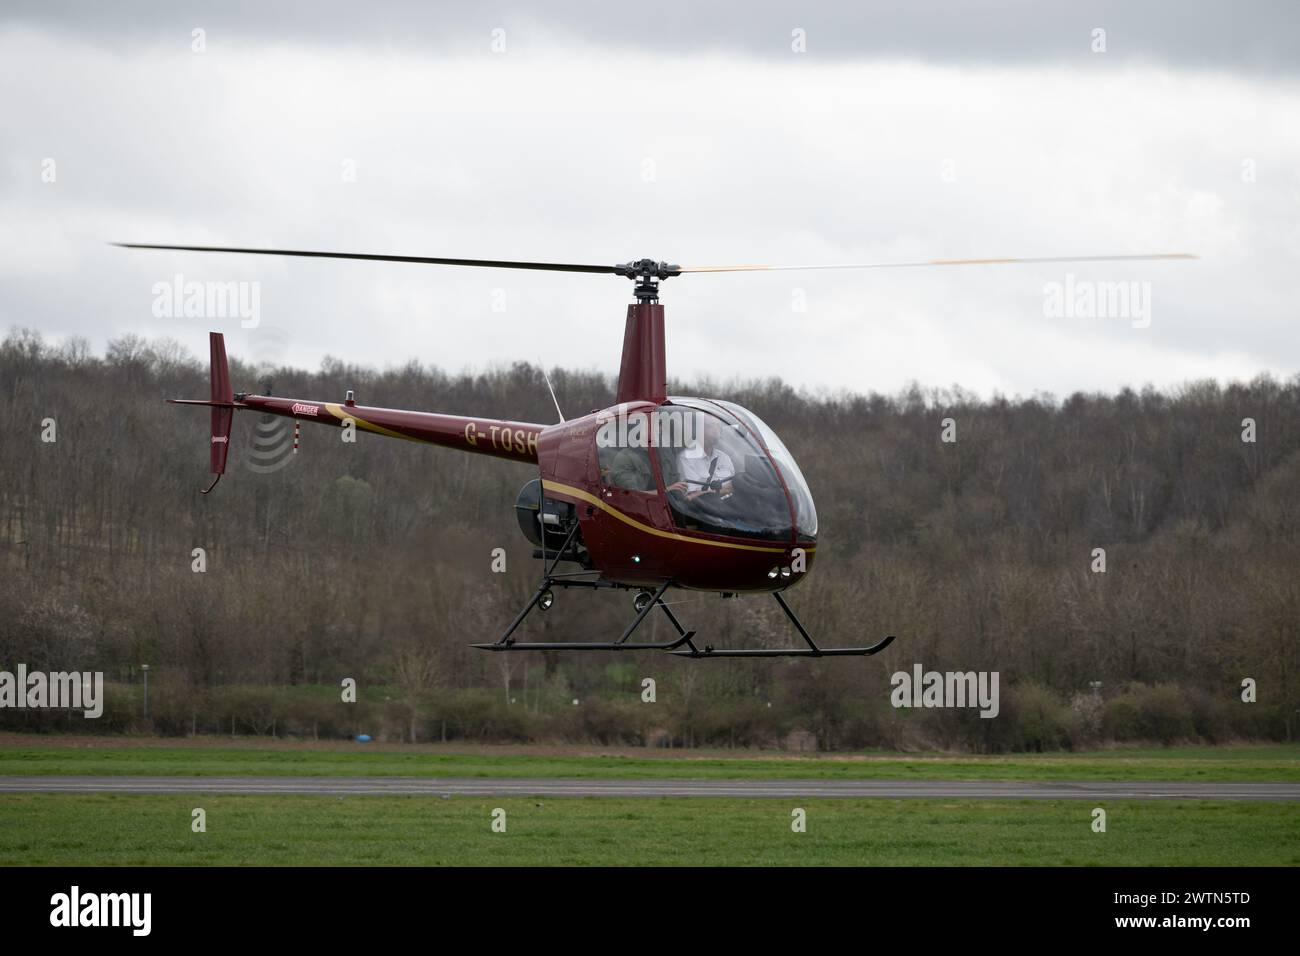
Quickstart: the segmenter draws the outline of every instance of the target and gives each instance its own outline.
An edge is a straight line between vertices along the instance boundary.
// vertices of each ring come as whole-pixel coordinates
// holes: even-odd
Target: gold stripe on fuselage
[[[404,434],[366,421],[358,416],[351,410],[345,410],[343,406],[336,403],[325,403],[326,410],[341,420],[351,419],[359,429],[383,435],[423,443],[431,443],[424,439]]]
[[[790,548],[775,548],[716,541],[688,536],[653,528],[634,519],[582,489],[543,479],[543,488],[548,491],[573,497],[598,507],[615,518],[642,532],[659,537],[695,544],[768,553],[785,554]],[[810,553],[815,551],[815,546],[803,549]]]

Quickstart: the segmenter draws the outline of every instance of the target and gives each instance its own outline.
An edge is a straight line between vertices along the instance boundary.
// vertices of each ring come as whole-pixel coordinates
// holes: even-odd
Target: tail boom
[[[210,399],[168,399],[169,403],[210,408],[210,471],[215,477],[202,494],[210,493],[226,469],[233,416],[237,408],[346,428],[350,426],[361,431],[532,464],[538,463],[538,442],[548,425],[374,407],[358,406],[350,400],[340,403],[233,393],[223,336],[216,332],[210,333]]]
[[[493,419],[363,406],[353,404],[242,394],[234,407],[345,428],[350,423],[358,430],[400,439],[435,445],[522,462],[536,463],[538,442],[545,425]]]

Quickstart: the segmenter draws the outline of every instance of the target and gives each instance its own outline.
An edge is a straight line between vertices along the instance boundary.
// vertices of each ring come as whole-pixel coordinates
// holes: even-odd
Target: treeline
[[[961,391],[911,389],[899,395],[806,394],[779,382],[672,382],[670,392],[729,397],[763,417],[791,447],[815,494],[821,527],[816,571],[788,597],[812,632],[828,644],[870,643],[891,632],[898,641],[876,659],[685,661],[658,655],[484,654],[464,645],[496,637],[535,587],[538,569],[514,521],[513,500],[532,468],[368,435],[344,445],[338,431],[305,424],[294,456],[291,423],[237,414],[228,475],[207,497],[207,410],[164,405],[162,398],[207,396],[207,367],[169,342],[118,338],[101,359],[76,339],[57,347],[18,329],[0,345],[0,392],[11,426],[0,456],[0,669],[104,670],[110,699],[100,720],[0,709],[0,726],[63,730],[387,736],[394,739],[561,740],[674,745],[1047,749],[1133,740],[1295,739],[1300,686],[1300,377],[1226,386],[1200,381],[1172,391],[984,401]],[[253,366],[231,356],[235,388],[338,401],[350,387],[364,403],[547,422],[556,415],[540,369],[523,364],[455,375],[414,363],[380,372],[328,359],[318,372]],[[679,594],[675,611],[716,645],[785,643],[792,636],[771,599]],[[927,670],[1000,672],[1001,713],[890,707],[890,675],[919,663]],[[619,631],[631,615],[630,595],[560,593],[553,609],[526,624],[533,639],[599,639]],[[562,406],[581,411],[611,404],[614,384],[602,374],[551,372]],[[144,719],[141,664],[150,664],[149,720]],[[492,573],[491,551],[506,549],[507,573]],[[357,702],[341,701],[343,679],[356,680]],[[642,702],[645,677],[656,680],[655,703]],[[1244,679],[1256,682],[1256,703],[1242,701]]]

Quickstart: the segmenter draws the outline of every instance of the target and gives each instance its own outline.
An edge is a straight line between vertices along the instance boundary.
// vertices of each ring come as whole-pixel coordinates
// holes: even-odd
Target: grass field
[[[1080,801],[813,800],[798,802],[712,798],[657,799],[569,798],[543,800],[403,797],[311,797],[47,795],[0,795],[0,865],[707,865],[1222,865],[1263,866],[1300,864],[1300,813],[1293,804],[1207,802],[1109,802],[1107,833],[1091,832],[1091,805]],[[806,833],[791,832],[791,810],[798,805],[807,811]],[[492,833],[489,822],[495,807],[506,811],[506,833]],[[191,810],[206,810],[207,833],[191,833]]]
[[[1092,832],[1092,803],[1081,801],[662,798],[540,798],[10,794],[0,796],[0,865],[538,865],[1300,865],[1300,804],[1192,801],[1107,801],[1108,833]],[[370,744],[210,738],[184,739],[0,736],[0,774],[347,776],[752,779],[1300,781],[1300,745],[1105,750],[1086,753],[988,756],[878,753],[801,755],[721,751],[695,752],[607,748]],[[191,810],[198,805],[207,811],[207,833],[190,832]],[[807,810],[807,833],[792,833],[790,812],[797,805]],[[506,810],[507,832],[490,831],[492,810]]]
[[[502,747],[457,748],[420,746],[220,740],[172,741],[7,736],[0,739],[0,775],[40,774],[233,776],[246,775],[320,776],[513,777],[580,778],[985,780],[1300,781],[1300,745],[1118,749],[1078,753],[982,756],[871,754],[809,755],[715,752],[685,755],[681,752],[566,747],[533,749]]]

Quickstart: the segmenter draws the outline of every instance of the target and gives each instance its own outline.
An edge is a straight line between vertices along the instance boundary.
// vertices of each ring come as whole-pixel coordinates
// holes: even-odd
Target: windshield
[[[792,532],[790,503],[770,460],[742,422],[722,409],[706,409],[692,403],[661,406],[656,412],[659,465],[673,521],[683,529],[768,540],[789,541]]]
[[[810,490],[794,458],[774,431],[753,413],[733,403],[718,400],[717,404],[733,413],[738,419],[754,428],[779,468],[795,502],[797,527],[801,536],[815,538],[818,530],[817,517]]]

